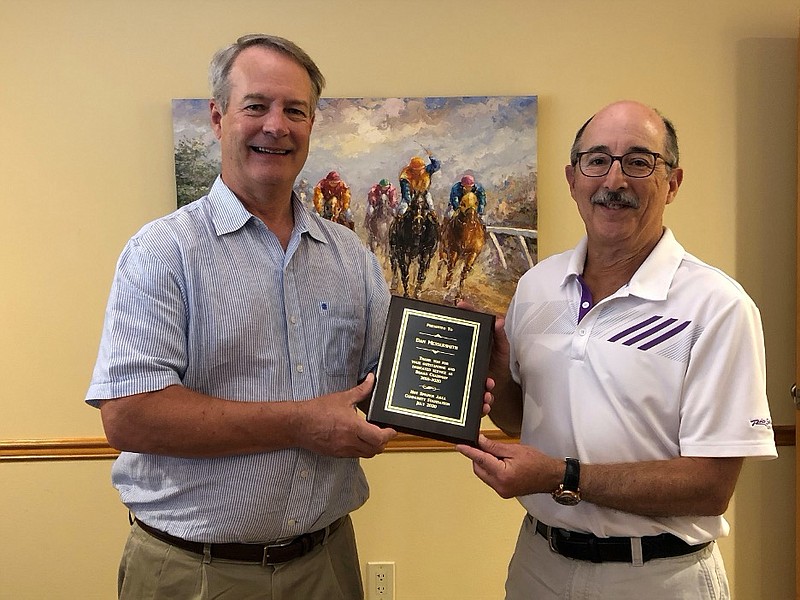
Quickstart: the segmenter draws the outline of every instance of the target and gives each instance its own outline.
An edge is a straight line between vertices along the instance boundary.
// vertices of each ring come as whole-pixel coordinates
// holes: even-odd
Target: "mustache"
[[[608,207],[624,207],[638,209],[640,204],[639,197],[630,192],[624,191],[599,190],[591,198],[592,205],[600,205]]]

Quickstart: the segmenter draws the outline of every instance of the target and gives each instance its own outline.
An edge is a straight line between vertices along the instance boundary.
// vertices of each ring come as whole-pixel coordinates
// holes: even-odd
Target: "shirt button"
[[[297,372],[302,373],[304,372],[304,368],[302,364],[298,364],[296,368]]]
[[[581,304],[582,308],[588,308],[590,306],[589,302],[585,301]]]
[[[291,526],[295,526],[297,522],[295,519],[289,519],[287,522],[288,525]]]
[[[304,469],[299,472],[301,478],[307,478],[309,474],[309,471],[305,469]]]
[[[586,330],[582,328],[578,332],[580,336],[585,336],[586,334]]]
[[[297,318],[295,316],[291,316],[290,319],[289,318],[291,324],[296,324],[297,322]]]

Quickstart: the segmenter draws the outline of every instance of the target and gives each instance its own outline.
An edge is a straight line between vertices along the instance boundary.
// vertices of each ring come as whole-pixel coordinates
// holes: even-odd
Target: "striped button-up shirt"
[[[109,300],[97,363],[86,401],[95,406],[98,401],[158,390],[176,384],[210,395],[240,401],[300,401],[352,387],[376,365],[390,296],[381,267],[352,231],[311,214],[294,196],[295,227],[286,251],[261,220],[251,215],[218,177],[208,195],[146,226],[127,243],[119,260]],[[192,459],[123,452],[114,465],[111,477],[125,504],[146,523],[185,539],[209,542],[270,541],[322,528],[361,505],[368,496],[368,485],[357,459],[328,458],[297,447],[273,452],[206,459]]]

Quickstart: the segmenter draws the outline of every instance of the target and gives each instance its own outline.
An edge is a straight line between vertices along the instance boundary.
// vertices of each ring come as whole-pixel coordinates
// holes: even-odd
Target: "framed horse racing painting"
[[[317,110],[308,159],[296,182],[295,191],[308,209],[353,230],[378,257],[394,295],[451,306],[464,297],[479,311],[503,315],[520,276],[537,261],[537,96],[464,96],[460,97],[350,98],[322,98]],[[182,206],[204,195],[219,171],[219,149],[209,122],[208,99],[177,99],[172,102],[177,205]]]

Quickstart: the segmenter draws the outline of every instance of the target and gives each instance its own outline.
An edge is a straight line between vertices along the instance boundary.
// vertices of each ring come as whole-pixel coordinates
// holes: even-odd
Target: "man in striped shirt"
[[[251,35],[218,52],[211,63],[210,119],[221,145],[222,168],[208,195],[144,227],[124,247],[113,282],[98,358],[86,401],[100,409],[109,443],[123,452],[113,466],[112,481],[135,519],[120,566],[119,595],[122,599],[245,598],[360,599],[363,594],[350,512],[367,500],[368,486],[358,460],[379,454],[396,432],[368,424],[354,409],[370,395],[390,296],[380,266],[352,231],[308,212],[291,190],[308,154],[309,139],[324,78],[310,57],[292,42],[273,36]]]

